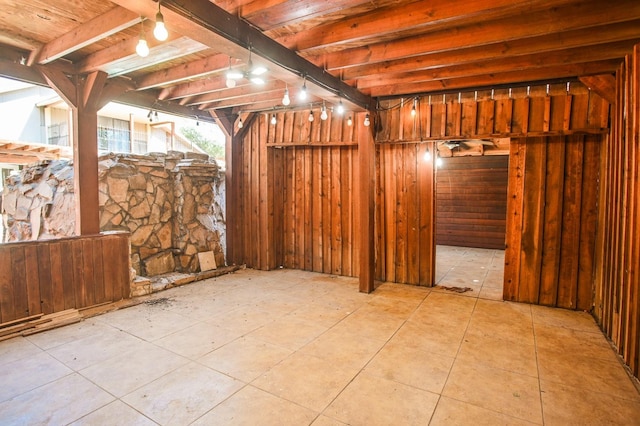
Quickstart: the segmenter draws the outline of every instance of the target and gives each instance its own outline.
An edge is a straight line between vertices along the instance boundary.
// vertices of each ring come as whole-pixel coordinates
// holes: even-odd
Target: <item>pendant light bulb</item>
[[[290,100],[288,88],[287,86],[285,89],[284,95],[282,99],[282,103],[285,107],[286,106],[290,105]]]
[[[423,160],[426,162],[430,162],[432,157],[431,158],[431,154],[429,149],[428,147],[423,156]]]
[[[276,115],[274,114],[272,114],[271,121],[270,121],[272,125],[275,125],[277,122]]]
[[[363,125],[367,127],[370,126],[370,118],[369,114],[366,114],[365,117]]]
[[[226,87],[229,88],[234,88],[236,85],[236,80],[235,80],[232,78],[227,77],[226,82]]]
[[[328,116],[327,112],[326,107],[323,102],[323,104],[321,112],[321,116],[320,117],[322,121],[327,120]]]
[[[352,117],[350,116],[347,121],[347,125],[350,126],[352,126],[353,122]]]
[[[344,114],[344,106],[343,104],[341,99],[337,107],[337,113],[341,115]]]
[[[411,116],[414,117],[416,116],[417,112],[416,107],[417,99],[414,99],[413,105],[411,111]]]
[[[241,118],[239,118],[238,124],[238,128],[243,128],[243,123]]]
[[[136,53],[141,57],[146,57],[149,55],[150,51],[149,47],[146,40],[144,30],[144,25],[142,21],[141,23],[141,27],[142,29],[139,38],[139,40],[136,46]]]
[[[314,120],[313,110],[312,112],[311,110],[308,117],[308,121],[311,122],[315,121]]]
[[[168,32],[165,25],[163,16],[160,10],[160,1],[158,1],[158,11],[156,15],[156,24],[154,30],[154,37],[159,41],[165,41],[168,37]]]
[[[298,94],[300,100],[306,100],[307,96],[307,91],[306,82],[306,78],[303,82],[302,88],[301,89]]]
[[[438,167],[442,167],[443,161],[441,157],[440,159],[439,155],[436,160],[436,166]]]

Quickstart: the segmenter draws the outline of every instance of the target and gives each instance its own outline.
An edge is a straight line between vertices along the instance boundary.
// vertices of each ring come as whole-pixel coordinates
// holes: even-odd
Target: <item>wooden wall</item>
[[[637,45],[616,74],[616,102],[613,108],[611,134],[602,144],[601,183],[598,242],[596,251],[595,294],[595,306],[594,313],[603,330],[612,341],[635,376],[640,378],[640,182],[640,45]]]
[[[45,241],[10,243],[0,245],[0,324],[38,314],[48,314],[74,308],[78,309],[130,297],[129,269],[129,234],[110,234],[67,238]]]
[[[509,157],[505,155],[493,156],[472,156],[441,158],[443,164],[436,169],[436,244],[495,249],[505,249],[507,190]]]
[[[511,144],[507,215],[507,241],[505,254],[504,299],[508,300],[591,311],[593,299],[593,273],[595,249],[601,136],[575,136],[546,137],[512,139]]]

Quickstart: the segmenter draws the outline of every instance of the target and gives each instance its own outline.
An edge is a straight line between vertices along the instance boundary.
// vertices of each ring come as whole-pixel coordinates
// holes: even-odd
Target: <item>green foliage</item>
[[[207,138],[201,134],[197,128],[193,127],[183,127],[179,130],[185,138],[202,149],[204,151],[212,157],[216,159],[224,159],[225,150],[223,145],[217,143],[213,140]]]

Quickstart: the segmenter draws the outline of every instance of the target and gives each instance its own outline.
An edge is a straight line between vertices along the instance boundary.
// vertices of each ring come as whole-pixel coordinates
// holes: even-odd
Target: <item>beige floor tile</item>
[[[98,319],[102,317],[96,317],[83,320],[81,322],[47,331],[46,333],[36,333],[25,338],[42,349],[48,350],[54,347],[80,339],[86,338],[88,334],[97,334],[113,329]]]
[[[286,315],[283,319],[291,318],[300,321],[304,321],[314,323],[329,328],[336,324],[347,316],[352,312],[351,310],[341,306],[335,306],[314,302],[312,303],[308,303]]]
[[[534,377],[538,377],[538,370],[535,346],[524,344],[513,344],[513,341],[488,336],[480,337],[476,334],[466,334],[464,338],[458,354],[457,359],[463,361],[466,365],[477,364],[485,365],[485,366],[509,371]]]
[[[251,332],[273,321],[278,318],[264,311],[245,306],[243,306],[227,312],[217,314],[209,317],[205,322],[216,326],[228,328],[237,331],[243,335]]]
[[[296,320],[286,317],[267,324],[260,328],[248,334],[248,336],[293,350],[297,350],[307,344],[326,331],[327,327],[309,322]]]
[[[543,324],[568,328],[582,331],[593,332],[598,332],[600,331],[593,317],[587,313],[536,305],[531,305],[532,316],[534,324]]]
[[[23,394],[11,400],[0,403],[0,422],[4,425],[65,425],[78,419],[113,401],[114,397],[76,373],[74,373]]]
[[[478,297],[482,299],[493,300],[499,301],[503,300],[503,289],[501,283],[500,286],[492,287],[484,284],[481,289],[479,293]]]
[[[197,320],[176,313],[164,308],[161,303],[158,305],[140,305],[114,312],[109,315],[98,317],[103,321],[112,326],[125,331],[133,335],[150,342],[184,329],[196,323]]]
[[[398,346],[411,348],[448,357],[455,357],[458,351],[466,328],[459,326],[446,327],[447,325],[437,326],[426,324],[422,324],[412,321],[404,324],[393,337],[390,341]]]
[[[137,347],[144,347],[147,343],[140,339],[125,332],[111,327],[105,329],[99,328],[95,334],[93,328],[87,337],[79,339],[60,345],[54,347],[48,351],[50,354],[73,370],[78,371],[85,368],[113,357]]]
[[[300,350],[299,352],[319,357],[345,368],[361,368],[372,359],[375,354],[380,350],[385,343],[385,341],[366,338],[350,332],[345,332],[339,328],[334,328],[316,339]]]
[[[430,291],[428,287],[415,286],[392,283],[384,283],[376,287],[374,294],[377,297],[385,297],[407,301],[423,301]]]
[[[422,301],[422,298],[404,299],[398,304],[398,299],[384,296],[377,296],[374,291],[374,296],[368,302],[358,309],[357,313],[364,315],[375,315],[406,320],[415,310]]]
[[[72,426],[95,426],[99,425],[120,426],[153,426],[158,424],[153,421],[120,400],[116,400],[111,403],[101,408],[94,411],[69,425]]]
[[[187,363],[187,359],[162,348],[148,343],[144,346],[126,352],[80,371],[82,375],[109,392],[119,397],[127,394],[138,388],[143,386]]]
[[[478,426],[524,426],[538,424],[542,423],[533,423],[520,419],[508,416],[499,412],[493,411],[443,396],[439,401],[432,419],[429,426],[467,426],[471,425]]]
[[[239,390],[243,387],[244,383],[212,370],[200,364],[190,363],[175,370],[123,397],[122,401],[126,403],[158,423],[163,424],[185,425],[194,421]]]
[[[0,401],[5,401],[18,396],[23,393],[59,379],[72,373],[70,369],[47,353],[41,352],[15,361],[3,364],[0,371]]]
[[[584,357],[591,357],[616,362],[618,357],[602,332],[586,332],[563,327],[559,327],[542,324],[536,324],[534,328],[537,347],[549,350],[554,350],[560,352],[579,354]]]
[[[323,415],[321,415],[310,425],[313,426],[344,426],[347,424]]]
[[[537,347],[540,380],[552,382],[578,388],[596,390],[613,396],[640,401],[640,397],[629,377],[618,361],[610,361],[597,358],[585,357],[578,353],[553,350]]]
[[[562,426],[569,425],[584,426],[591,425],[595,426],[604,425],[635,425],[640,424],[640,401],[633,401],[617,398],[605,392],[594,392],[589,389],[571,387],[551,382],[541,381],[545,425],[554,426]],[[594,388],[593,390],[600,391],[600,389]]]
[[[438,401],[438,395],[396,382],[362,373],[355,378],[348,386],[323,413],[327,416],[352,425],[427,425]]]
[[[390,342],[380,351],[366,367],[364,371],[371,375],[398,382],[435,393],[441,393],[455,359],[453,358],[426,352],[406,346],[400,346],[394,342]]]
[[[281,346],[273,345],[251,337],[245,336],[230,343],[206,355],[197,361],[202,364],[248,383],[253,380],[279,363],[293,352]]]
[[[317,412],[321,412],[355,376],[358,370],[344,368],[326,360],[297,352],[255,380],[252,384],[257,387],[268,392],[308,408]]]
[[[256,425],[267,426],[288,426],[309,425],[318,414],[314,411],[273,395],[251,386],[247,386],[197,420],[193,425],[211,426],[218,425],[252,426]]]
[[[0,347],[0,368],[5,364],[22,359],[28,358],[42,353],[42,349],[26,338],[22,337],[17,337],[3,341]]]
[[[540,424],[542,423],[540,392],[537,378],[475,364],[470,365],[457,358],[444,389],[442,395],[490,410],[499,412],[520,419]]]
[[[154,344],[169,350],[192,360],[199,358],[208,353],[239,337],[242,334],[236,330],[232,330],[207,323],[201,322],[155,341]]]
[[[498,315],[492,318],[483,318],[474,314],[469,323],[466,336],[472,336],[478,339],[502,339],[516,344],[528,346],[533,346],[535,341],[532,324],[521,321],[511,321]]]
[[[386,341],[397,332],[400,327],[404,324],[405,320],[396,316],[377,315],[370,311],[362,311],[358,310],[334,326],[331,330],[342,333],[380,341]]]

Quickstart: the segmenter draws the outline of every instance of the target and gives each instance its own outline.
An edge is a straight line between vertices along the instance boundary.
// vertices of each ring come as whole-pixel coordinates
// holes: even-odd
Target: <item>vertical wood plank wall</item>
[[[620,354],[635,376],[640,377],[640,182],[640,45],[636,45],[633,54],[628,56],[616,75],[616,103],[613,107],[611,133],[602,146],[603,154],[601,164],[601,183],[598,242],[596,251],[595,296],[595,306],[594,313],[604,332],[610,337]]]
[[[507,241],[505,253],[504,299],[508,300],[574,309],[590,310],[593,302],[593,281],[601,136],[575,136],[524,138],[512,139],[511,144],[507,213]]]
[[[442,166],[437,168],[436,175],[436,244],[494,249],[505,249],[507,190],[509,155],[492,155],[490,156],[475,156],[442,158]]]
[[[77,309],[99,304],[128,298],[130,293],[129,274],[129,234],[109,234],[31,242],[10,243],[0,245],[0,324],[38,314],[49,314],[73,308]]]
[[[359,274],[357,237],[359,228],[356,211],[358,173],[357,148],[353,127],[347,126],[348,113],[343,117],[329,113],[328,121],[321,121],[319,111],[314,110],[315,122],[309,123],[309,110],[276,112],[276,125],[270,124],[271,114],[260,114],[233,139],[232,170],[234,179],[229,200],[236,224],[227,237],[232,239],[232,261],[260,269],[272,269],[280,266],[345,275]],[[434,153],[435,141],[448,138],[486,138],[490,137],[547,138],[558,136],[565,138],[599,138],[608,126],[609,106],[607,102],[578,83],[572,83],[569,92],[565,85],[467,93],[458,96],[422,97],[416,101],[418,112],[414,119],[410,114],[413,100],[388,100],[380,103],[379,128],[375,138],[377,154],[376,161],[375,276],[377,280],[426,285],[433,285],[434,249],[434,208],[433,163],[427,164],[422,160],[427,147]],[[580,253],[568,251],[569,244],[582,244],[573,232],[559,237],[566,250],[566,259],[576,265]],[[522,202],[533,203],[542,194],[523,191],[516,194]],[[544,221],[539,217],[526,222],[525,233],[537,230]],[[551,169],[560,158],[554,154],[548,154],[548,164]],[[542,167],[531,158],[526,166],[532,170]],[[551,186],[561,175],[551,175],[545,182]],[[521,227],[514,226],[509,230],[523,238]],[[577,163],[568,163],[567,170],[576,172]],[[536,262],[523,264],[532,268],[541,268]],[[572,300],[574,290],[567,289],[567,299]],[[549,144],[549,150],[560,149],[554,144]],[[531,153],[543,145],[534,144]],[[526,233],[526,245],[533,238]],[[544,177],[532,172],[528,176]],[[579,281],[587,276],[580,272]],[[510,174],[518,170],[510,167]]]

